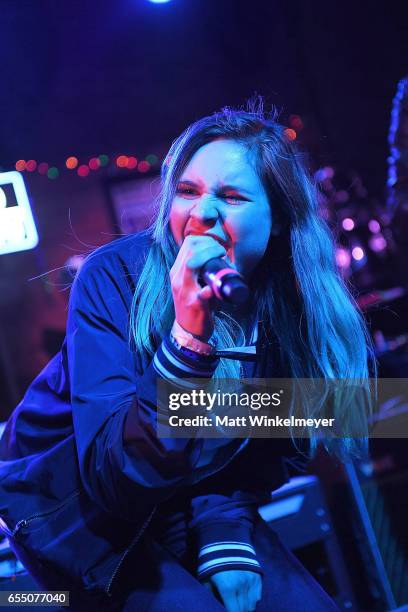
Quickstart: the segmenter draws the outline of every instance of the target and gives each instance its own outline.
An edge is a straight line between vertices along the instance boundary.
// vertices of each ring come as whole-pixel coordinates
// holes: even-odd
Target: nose
[[[217,207],[217,203],[215,198],[210,195],[204,195],[196,200],[194,204],[190,210],[190,217],[195,220],[204,223],[212,222],[217,220],[219,216],[219,211]]]

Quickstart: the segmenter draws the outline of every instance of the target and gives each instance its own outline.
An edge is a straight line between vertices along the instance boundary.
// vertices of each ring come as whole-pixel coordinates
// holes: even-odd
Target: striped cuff
[[[181,351],[172,343],[169,337],[165,337],[158,349],[153,360],[153,366],[157,373],[163,378],[167,379],[204,378],[210,378],[212,377],[219,362],[218,358],[214,356],[206,356],[190,351]]]
[[[252,571],[262,574],[262,569],[256,557],[256,553],[252,543],[251,528],[239,521],[220,521],[206,523],[197,528],[198,559],[197,564],[197,577],[201,580],[217,572],[233,569]]]
[[[256,552],[252,545],[244,542],[226,541],[221,541],[206,545],[200,549],[198,557],[197,577],[201,580],[217,572],[234,569],[258,572],[262,573],[260,565],[256,557]]]

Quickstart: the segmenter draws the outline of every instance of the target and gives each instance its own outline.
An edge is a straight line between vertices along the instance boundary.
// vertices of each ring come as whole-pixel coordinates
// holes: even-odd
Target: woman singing
[[[96,250],[87,258],[72,286],[66,339],[61,350],[34,381],[9,420],[0,445],[0,521],[17,555],[44,590],[70,590],[72,608],[155,612],[181,610],[191,605],[195,611],[329,611],[337,608],[258,515],[257,509],[285,479],[280,441],[260,439],[159,438],[156,433],[157,379],[273,377],[367,379],[369,352],[364,324],[336,271],[331,236],[317,212],[316,195],[295,146],[285,135],[285,129],[259,107],[246,111],[226,109],[192,124],[173,144],[162,167],[162,186],[156,219],[148,232],[124,237]],[[234,307],[216,299],[210,287],[200,282],[200,269],[212,258],[222,258],[246,279],[251,296],[245,307]],[[219,358],[216,350],[256,344],[255,361]],[[350,429],[362,414],[347,414]],[[347,430],[348,452],[354,449]],[[312,452],[318,442],[311,439]]]

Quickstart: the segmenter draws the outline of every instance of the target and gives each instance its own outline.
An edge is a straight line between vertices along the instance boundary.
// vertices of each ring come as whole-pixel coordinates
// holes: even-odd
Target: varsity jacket
[[[202,357],[191,361],[165,337],[153,357],[136,353],[129,342],[129,314],[136,283],[151,243],[147,232],[121,238],[96,250],[86,260],[71,287],[66,337],[61,350],[35,379],[9,420],[0,443],[0,525],[23,563],[38,577],[52,575],[55,587],[84,589],[89,593],[113,594],[122,567],[129,553],[137,544],[158,508],[162,514],[168,502],[171,508],[178,497],[189,500],[191,513],[188,526],[194,534],[197,548],[197,575],[201,580],[222,569],[244,569],[262,573],[253,545],[251,535],[259,504],[269,498],[270,491],[286,481],[277,441],[230,439],[214,445],[214,440],[158,438],[156,434],[156,385],[158,377],[211,377],[217,365],[217,359]],[[271,349],[262,347],[262,333],[257,342],[259,352]]]

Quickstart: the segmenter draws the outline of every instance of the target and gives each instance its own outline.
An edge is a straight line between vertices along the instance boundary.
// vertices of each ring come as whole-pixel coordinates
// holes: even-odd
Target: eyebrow
[[[243,193],[250,195],[253,195],[253,192],[240,186],[236,185],[228,184],[220,185],[216,187],[217,192],[224,191],[231,191]],[[177,184],[183,184],[188,185],[194,187],[199,187],[199,185],[193,181],[184,179],[180,179]]]

